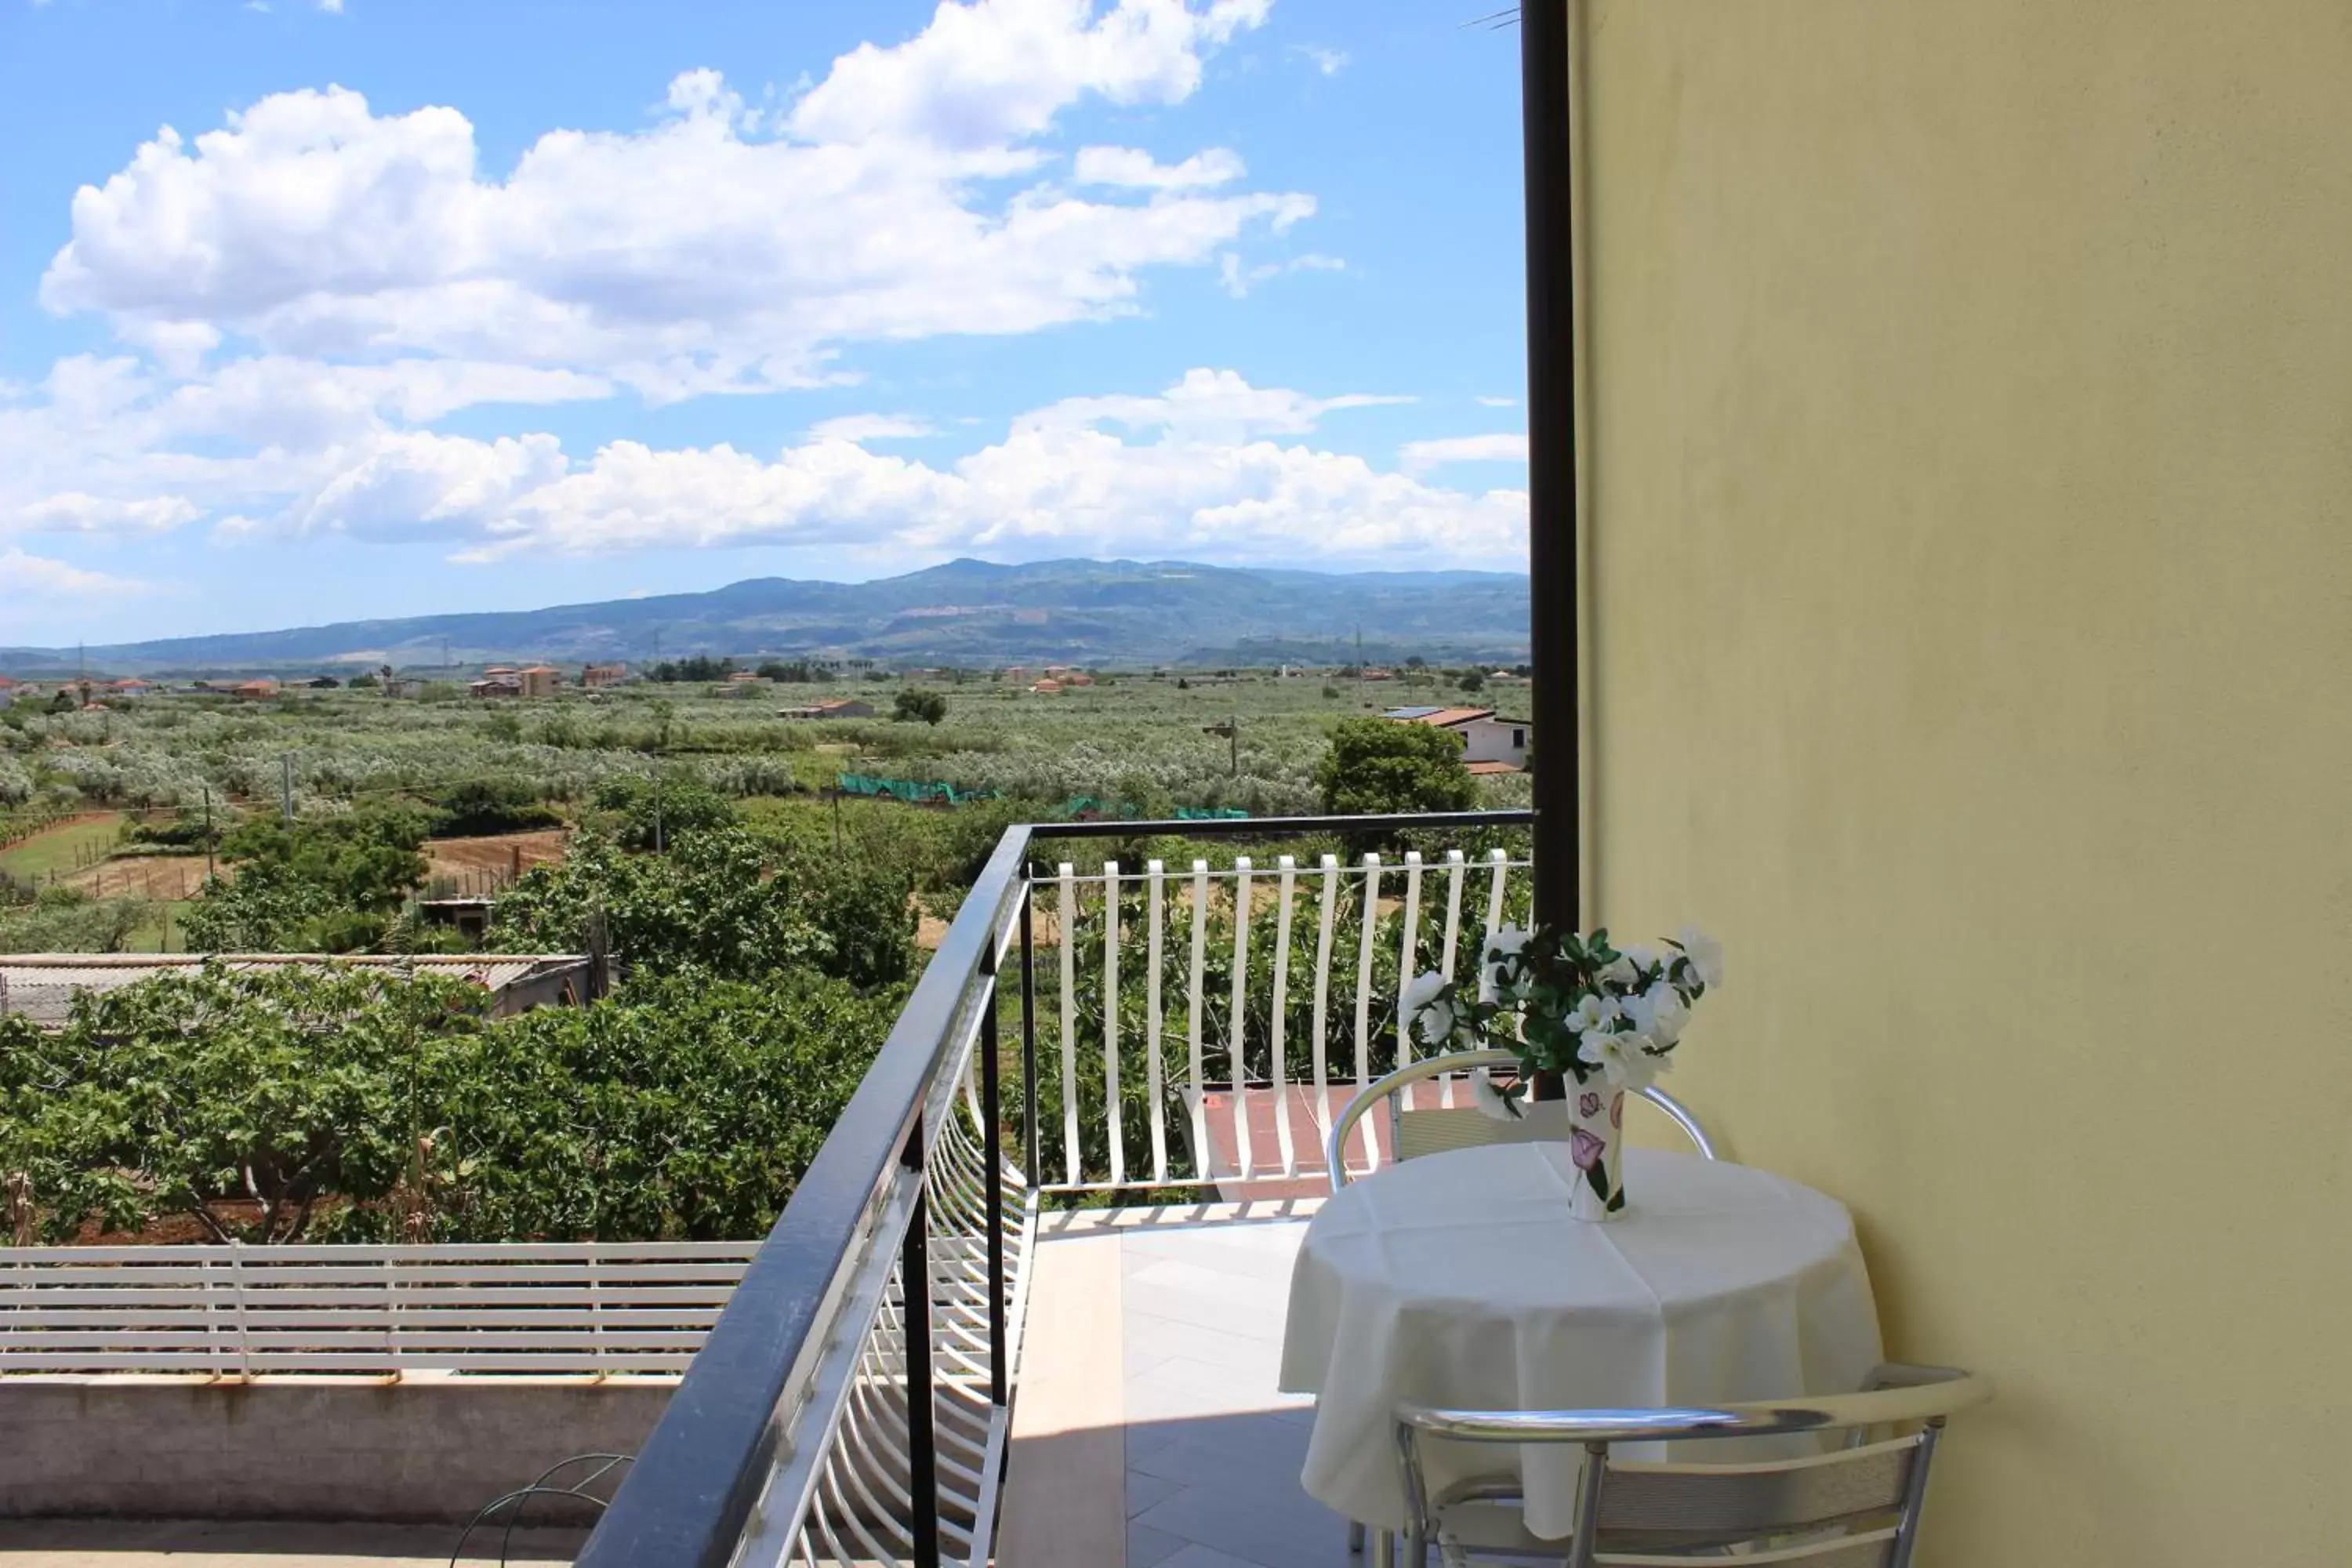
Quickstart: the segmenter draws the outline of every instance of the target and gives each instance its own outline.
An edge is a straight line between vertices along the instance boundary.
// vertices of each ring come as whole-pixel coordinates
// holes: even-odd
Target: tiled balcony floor
[[[1350,1563],[1340,1518],[1305,1496],[1297,1484],[1312,1416],[1311,1402],[1275,1391],[1290,1269],[1312,1199],[1201,1208],[1136,1209],[1052,1216],[1041,1228],[1006,1508],[1003,1568],[1117,1567],[1110,1552],[1123,1549],[1126,1568],[1340,1568]]]

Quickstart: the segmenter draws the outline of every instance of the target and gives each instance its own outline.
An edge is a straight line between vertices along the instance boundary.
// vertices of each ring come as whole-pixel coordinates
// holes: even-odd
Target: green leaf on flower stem
[[[1606,1205],[1607,1211],[1612,1213],[1621,1211],[1626,1203],[1622,1185],[1617,1191],[1609,1196]]]
[[[1597,1162],[1593,1166],[1588,1167],[1584,1173],[1588,1183],[1596,1195],[1611,1207],[1616,1206],[1612,1199],[1603,1164]]]

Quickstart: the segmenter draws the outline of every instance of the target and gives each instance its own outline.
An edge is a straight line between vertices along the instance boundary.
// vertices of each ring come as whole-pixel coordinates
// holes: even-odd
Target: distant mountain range
[[[1231,569],[1188,563],[1068,560],[1004,566],[970,559],[861,584],[761,577],[709,591],[520,611],[419,616],[67,649],[0,647],[0,672],[30,676],[72,668],[83,658],[93,671],[225,673],[388,663],[405,669],[509,659],[647,661],[702,653],[744,658],[824,654],[869,657],[898,664],[992,664],[1055,661],[1094,665],[1317,663],[1352,660],[1360,635],[1367,658],[1387,661],[1416,653],[1433,659],[1524,660],[1528,642],[1528,580],[1521,574],[1465,572],[1328,574],[1307,571]]]

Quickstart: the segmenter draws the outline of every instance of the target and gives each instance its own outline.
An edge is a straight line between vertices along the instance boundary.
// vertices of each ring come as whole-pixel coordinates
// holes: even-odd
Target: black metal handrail
[[[856,1267],[876,1205],[908,1169],[921,1170],[929,1147],[922,1109],[940,1093],[943,1070],[976,1021],[981,1030],[984,1120],[992,1156],[1001,1135],[993,1021],[999,961],[1018,922],[1026,945],[1031,847],[1039,839],[1150,836],[1238,837],[1407,832],[1530,825],[1535,813],[1517,811],[1146,822],[1099,821],[1014,826],[1007,830],[977,879],[866,1074],[750,1266],[577,1562],[584,1568],[719,1568],[731,1562],[788,1439],[804,1384],[826,1342],[845,1277]],[[919,1194],[905,1241],[909,1328],[910,1432],[919,1464],[928,1443],[928,1355],[913,1352],[925,1267]],[[999,1352],[990,1393],[1000,1406],[1011,1397],[1002,1354],[1006,1341],[1002,1249],[992,1243],[988,1254],[994,1305],[989,1337]],[[928,1566],[939,1563],[936,1517],[917,1519],[916,1561]],[[1034,1039],[1024,1029],[1024,1077],[1034,1104]],[[937,1495],[919,1475],[907,1489],[918,1500]],[[990,1158],[992,1212],[999,1161]],[[1030,979],[1024,964],[1024,1017]]]

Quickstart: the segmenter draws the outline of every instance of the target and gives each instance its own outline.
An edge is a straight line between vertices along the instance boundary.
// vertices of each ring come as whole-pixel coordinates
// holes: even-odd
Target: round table
[[[1391,1415],[1397,1404],[1519,1410],[1702,1405],[1856,1390],[1881,1358],[1874,1304],[1848,1212],[1833,1199],[1769,1173],[1685,1154],[1635,1149],[1625,1153],[1626,1214],[1601,1225],[1570,1217],[1574,1168],[1565,1143],[1532,1142],[1470,1148],[1421,1157],[1359,1180],[1330,1198],[1308,1226],[1293,1273],[1279,1386],[1318,1396],[1302,1481],[1305,1490],[1351,1520],[1394,1531],[1406,1522]],[[1466,1476],[1517,1469],[1524,1483],[1528,1529],[1548,1540],[1570,1534],[1581,1450],[1575,1444],[1507,1446],[1424,1444],[1423,1459],[1433,1491]],[[1706,1458],[1710,1445],[1627,1447],[1627,1458]]]

